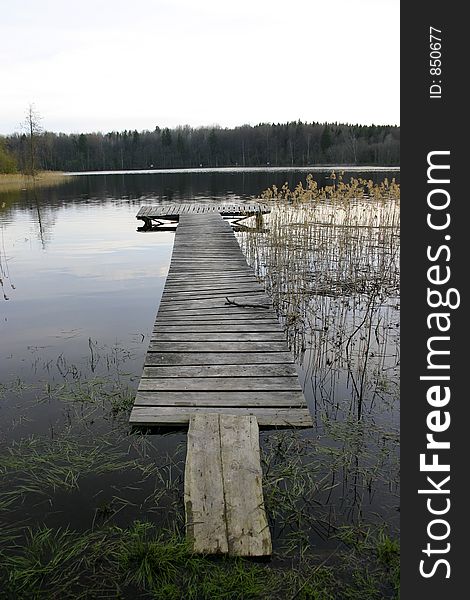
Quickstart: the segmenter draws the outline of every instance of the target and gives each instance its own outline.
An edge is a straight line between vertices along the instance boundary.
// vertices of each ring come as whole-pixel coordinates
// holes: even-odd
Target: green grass
[[[295,600],[335,600],[339,598],[358,600],[391,597],[386,595],[393,588],[395,573],[390,570],[398,566],[396,542],[369,534],[367,546],[361,546],[361,553],[349,553],[347,561],[340,553],[335,556],[333,566],[326,565],[324,560],[314,554],[300,569],[289,567],[282,569],[241,559],[216,559],[192,554],[184,538],[173,531],[159,531],[149,523],[136,522],[127,529],[113,527],[99,531],[79,533],[67,530],[53,530],[46,527],[28,529],[22,541],[9,539],[0,545],[0,576],[4,597],[13,599],[150,598],[169,600],[183,598],[189,600]],[[383,552],[384,544],[388,547],[385,562]]]
[[[0,475],[4,484],[0,497],[0,585],[7,599],[104,598],[212,599],[309,600],[398,598],[399,579],[399,544],[382,529],[373,530],[370,525],[342,526],[342,516],[328,514],[329,496],[337,486],[331,479],[332,472],[349,472],[362,490],[368,482],[384,476],[396,439],[392,433],[353,419],[346,423],[323,420],[323,434],[312,438],[299,431],[280,431],[262,435],[263,482],[266,506],[275,544],[275,566],[237,559],[215,559],[191,554],[185,539],[181,495],[183,453],[165,456],[153,446],[151,435],[129,435],[125,410],[115,412],[112,405],[126,402],[127,387],[96,379],[87,383],[75,382],[38,390],[39,401],[60,401],[68,411],[75,411],[70,425],[50,436],[31,436],[6,446],[0,456]],[[48,514],[55,511],[57,495],[68,494],[71,508],[78,492],[83,499],[83,488],[96,509],[85,529],[77,531],[50,525]],[[44,523],[14,528],[3,525],[25,517],[24,507],[45,506]],[[97,412],[109,415],[109,431],[95,432],[89,418]],[[121,472],[132,479],[102,494],[103,478],[113,475],[114,483]],[[313,537],[338,543],[332,555],[319,554]],[[382,452],[372,451],[364,441],[369,436],[382,440]],[[147,521],[152,517],[171,529],[158,529]],[[20,397],[23,387],[15,381],[14,390]],[[144,486],[148,496],[142,501]]]
[[[49,495],[60,489],[70,492],[79,488],[80,480],[91,474],[98,476],[112,472],[139,469],[143,472],[145,468],[121,450],[115,448],[108,442],[101,440],[88,443],[72,438],[61,437],[50,440],[43,437],[32,436],[11,444],[0,456],[0,475],[6,484],[0,495],[0,500],[19,500],[28,494]]]

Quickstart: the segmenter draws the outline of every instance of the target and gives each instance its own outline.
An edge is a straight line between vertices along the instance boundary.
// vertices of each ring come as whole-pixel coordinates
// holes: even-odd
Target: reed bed
[[[0,174],[0,193],[5,192],[18,191],[28,189],[33,189],[37,187],[49,187],[61,185],[68,180],[70,180],[73,176],[65,174],[61,172],[51,171],[40,171],[35,176],[25,175],[20,173],[8,174]]]
[[[249,262],[263,281],[286,328],[291,347],[298,358],[315,400],[315,410],[321,400],[322,409],[331,413],[331,406],[338,408],[338,401],[351,400],[346,410],[360,419],[365,408],[371,410],[377,397],[388,402],[397,393],[399,354],[399,267],[400,187],[394,180],[375,184],[369,180],[352,179],[346,184],[340,174],[331,174],[331,185],[320,188],[310,175],[292,191],[285,185],[280,188],[273,187],[261,195],[270,205],[271,213],[265,217],[264,231],[251,230],[239,233],[239,240]]]

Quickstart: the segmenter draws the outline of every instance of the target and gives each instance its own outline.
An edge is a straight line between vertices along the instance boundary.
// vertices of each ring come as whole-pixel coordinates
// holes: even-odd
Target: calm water
[[[56,359],[61,353],[74,362],[89,352],[89,338],[103,345],[121,344],[139,353],[138,363],[147,343],[169,265],[174,233],[143,234],[137,231],[135,215],[142,204],[172,201],[219,201],[224,199],[243,200],[256,196],[273,184],[282,185],[286,180],[292,188],[306,173],[291,171],[218,172],[108,175],[81,176],[60,187],[38,190],[36,196],[29,192],[0,194],[0,205],[5,205],[0,214],[3,292],[7,299],[1,303],[0,339],[1,343],[0,380],[5,381],[20,374],[28,380],[36,380],[40,367],[37,356],[39,349],[42,363]],[[379,181],[386,176],[400,177],[398,172],[357,173],[353,176],[363,176]],[[328,182],[328,172],[314,175],[321,185]]]
[[[265,188],[287,182],[292,187],[305,178],[306,172],[273,170],[265,171],[186,172],[143,174],[82,175],[59,187],[38,190],[36,194],[27,191],[0,194],[0,252],[4,299],[0,299],[0,378],[5,390],[0,402],[1,417],[1,442],[7,443],[33,434],[52,437],[68,418],[62,404],[54,401],[37,402],[37,392],[29,391],[29,386],[58,385],[83,378],[109,376],[127,379],[132,390],[136,388],[169,265],[174,236],[172,232],[138,233],[135,215],[142,204],[165,202],[243,200],[258,196]],[[91,500],[94,483],[93,477],[72,501],[82,509],[70,514],[70,500],[66,496],[56,499],[57,509],[51,523],[86,527],[94,513]],[[373,513],[389,502],[386,492],[378,486],[370,496],[367,510]],[[182,433],[156,439],[157,452],[174,448],[186,438]],[[355,172],[350,175],[369,177],[378,182],[387,176],[399,178],[399,172],[378,171],[367,173]],[[314,174],[320,184],[327,183],[329,171]],[[312,406],[314,393],[309,379],[306,384],[306,393]],[[109,475],[102,485],[114,485],[115,481]],[[31,517],[35,518],[35,511],[29,508]],[[103,430],[98,419],[97,430]]]

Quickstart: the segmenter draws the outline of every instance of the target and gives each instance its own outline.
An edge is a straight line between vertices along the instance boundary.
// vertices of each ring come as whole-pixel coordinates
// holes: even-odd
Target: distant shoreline
[[[58,185],[62,183],[73,175],[56,171],[40,171],[34,178],[30,176],[19,173],[7,174],[0,174],[0,193],[5,192],[27,190],[37,187],[44,187]]]
[[[306,166],[284,167],[280,166],[246,167],[208,167],[190,168],[140,169],[109,170],[97,171],[82,171],[64,172],[64,175],[72,176],[95,175],[143,174],[191,173],[231,173],[254,172],[283,172],[287,171],[298,172],[331,172],[336,171],[359,172],[382,172],[387,171],[400,172],[400,166],[354,165],[317,165],[313,166]]]

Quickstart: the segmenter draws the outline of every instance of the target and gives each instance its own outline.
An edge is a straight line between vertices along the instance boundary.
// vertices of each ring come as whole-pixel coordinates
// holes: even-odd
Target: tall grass
[[[263,280],[286,327],[291,347],[302,364],[306,376],[312,380],[310,384],[317,409],[319,404],[330,412],[337,405],[339,389],[346,386],[350,391],[349,412],[360,419],[365,409],[370,411],[376,398],[393,395],[397,389],[399,354],[399,233],[400,219],[399,206],[400,188],[394,180],[375,184],[370,181],[353,179],[348,183],[343,182],[341,175],[332,174],[332,184],[319,188],[313,177],[308,176],[305,185],[301,183],[292,191],[286,185],[263,192],[263,197],[270,205],[271,213],[265,217],[264,232],[250,231],[239,234],[239,240],[248,260]]]
[[[350,547],[349,564],[332,568],[323,561],[315,566],[309,562],[300,569],[291,567],[283,570],[239,559],[213,559],[192,554],[183,538],[171,531],[160,531],[150,524],[137,521],[127,528],[112,527],[98,531],[79,533],[67,529],[59,530],[43,527],[27,530],[22,544],[11,540],[0,544],[0,581],[2,585],[2,597],[18,600],[42,599],[129,598],[153,598],[163,600],[295,600],[350,598],[352,600],[381,599],[396,591],[398,547],[385,533],[366,530],[359,533],[349,530],[341,532],[343,540],[338,539],[339,544]],[[344,571],[342,580],[335,576],[335,572]]]
[[[20,173],[6,174],[0,174],[0,193],[5,192],[17,191],[27,189],[33,189],[37,187],[51,187],[61,185],[68,180],[69,180],[74,176],[62,174],[62,172],[48,171],[41,171],[34,176],[26,175]]]

